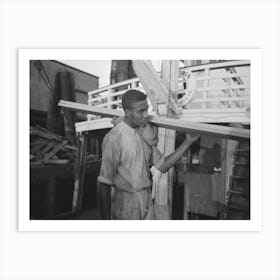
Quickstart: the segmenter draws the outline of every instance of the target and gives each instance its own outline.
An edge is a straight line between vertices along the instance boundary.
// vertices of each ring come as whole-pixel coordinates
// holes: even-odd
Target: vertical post
[[[94,141],[94,146],[93,144],[94,148],[94,155],[100,156],[99,155],[99,142],[97,137],[95,134]]]
[[[74,188],[72,206],[72,211],[76,212],[80,210],[81,208],[83,194],[83,190],[85,171],[86,165],[85,167],[86,159],[87,139],[87,133],[80,133],[78,137],[77,157],[76,161],[75,172],[75,177]]]
[[[224,219],[225,211],[225,201],[226,183],[226,176],[227,160],[226,156],[227,152],[227,141],[229,140],[223,139],[221,141],[221,172],[220,176],[222,176],[222,181],[223,189],[221,189],[219,193],[218,213],[218,219]]]
[[[111,88],[109,88],[108,91],[108,97],[106,98],[106,102],[104,103],[108,103],[112,101],[113,101],[113,97],[111,96],[112,92],[113,92]],[[111,108],[114,106],[110,105],[107,105],[106,108]]]
[[[179,73],[179,61],[172,60],[168,61],[167,60],[162,62],[162,81],[168,90],[168,93],[176,102],[177,98],[178,77]],[[172,167],[163,181],[162,179],[160,188],[163,189],[167,188],[167,199],[168,197],[167,205],[155,205],[157,219],[165,218],[171,218],[172,216],[173,179],[174,170]],[[166,156],[171,153],[175,150],[175,142],[176,130],[160,128],[159,133],[159,140],[158,147],[162,152]],[[167,104],[167,116],[172,118],[176,117],[172,110],[170,108],[169,104]]]
[[[82,202],[84,190],[84,182],[86,166],[86,159],[87,141],[88,137],[87,136],[88,133],[84,133],[82,141],[81,150],[80,167],[81,165],[80,176],[79,190],[78,195],[76,211],[80,211],[82,207]]]
[[[209,75],[209,68],[206,68],[204,71],[205,78],[207,78]],[[205,79],[207,80],[204,80],[204,86],[206,89],[209,85],[209,79]],[[202,98],[205,99],[203,98],[208,98],[208,91],[203,91],[203,95]],[[203,102],[205,103],[202,103],[202,108],[205,109],[207,108],[207,102]]]

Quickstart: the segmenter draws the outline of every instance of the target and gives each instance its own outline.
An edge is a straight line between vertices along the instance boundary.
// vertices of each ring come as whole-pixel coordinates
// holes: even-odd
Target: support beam
[[[157,103],[163,103],[167,104],[170,103],[170,106],[177,115],[179,113],[179,109],[177,105],[174,101],[172,97],[170,98],[168,90],[166,86],[161,80],[159,76],[154,68],[152,64],[149,60],[133,60],[133,66],[134,70],[143,86],[149,98],[155,111],[157,112]]]
[[[142,84],[150,100],[154,110],[157,111],[157,104],[160,103],[167,103],[168,99],[168,94],[167,89],[161,84],[159,76],[153,66],[149,60],[136,60],[134,61],[133,62],[133,66],[134,70]]]
[[[203,123],[192,123],[185,121],[164,117],[154,116],[150,116],[151,120],[149,121],[156,126],[165,128],[174,129],[178,131],[185,132],[194,132],[199,134],[214,135],[225,138],[230,139],[236,139],[236,140],[245,138],[248,139],[250,138],[250,129],[242,129],[219,125],[215,125]],[[58,105],[62,107],[67,108],[72,110],[100,116],[105,117],[123,116],[124,114],[122,110],[111,109],[99,108],[93,107],[88,105],[80,104],[73,102],[61,100]]]
[[[86,159],[87,139],[88,137],[87,132],[78,135],[78,139],[77,140],[78,142],[77,155],[75,167],[75,171],[74,178],[75,176],[74,187],[73,196],[72,207],[72,211],[75,212],[80,211],[82,207],[82,203],[83,193],[84,183],[86,164],[85,165]]]
[[[154,176],[159,176],[161,180],[157,180],[154,182],[155,194],[155,209],[156,219],[171,219],[172,215],[173,186],[173,178],[174,170],[172,167],[167,174],[162,174],[156,170]],[[176,115],[171,108],[170,100],[174,100],[174,104],[176,104],[178,80],[179,68],[179,61],[173,60],[163,60],[162,63],[162,73],[161,78],[164,85],[168,90],[168,102],[165,106],[167,107],[167,114],[168,118],[176,118]],[[157,146],[162,153],[165,157],[172,153],[175,149],[175,145],[176,131],[173,129],[159,128],[159,141]]]

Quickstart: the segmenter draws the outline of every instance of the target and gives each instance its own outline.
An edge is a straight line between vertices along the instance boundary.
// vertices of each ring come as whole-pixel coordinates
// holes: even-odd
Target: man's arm
[[[116,144],[115,138],[109,137],[108,134],[104,137],[102,144],[102,161],[100,170],[100,174],[98,178],[99,186],[98,194],[99,202],[99,208],[101,212],[102,219],[111,219],[111,188],[114,184],[114,180],[117,171],[117,167],[119,163],[120,153],[118,148]]]
[[[104,183],[99,182],[99,206],[101,213],[101,218],[104,220],[110,220],[111,218],[111,186]]]
[[[188,148],[189,148],[191,144],[197,140],[200,136],[199,135],[195,136],[191,136],[190,134],[186,134],[186,137],[183,143],[172,153],[167,156],[164,160],[164,161],[159,168],[159,169],[162,173],[166,173],[183,155]]]

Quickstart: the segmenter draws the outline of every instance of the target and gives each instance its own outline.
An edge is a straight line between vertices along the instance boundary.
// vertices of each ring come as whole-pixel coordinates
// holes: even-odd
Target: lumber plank
[[[235,123],[250,124],[250,116],[249,114],[245,112],[241,113],[237,113],[231,114],[230,112],[226,113],[214,113],[210,114],[204,113],[194,113],[190,112],[190,114],[186,113],[180,116],[180,120],[188,122],[197,123],[218,123],[222,125],[224,123]]]
[[[250,96],[248,94],[247,96],[233,97],[210,97],[197,99],[193,99],[191,103],[201,103],[205,102],[209,103],[214,102],[220,102],[237,101],[246,101],[250,100]]]
[[[185,132],[192,132],[204,134],[209,135],[215,135],[219,137],[229,138],[231,139],[250,138],[250,130],[246,129],[239,129],[220,125],[216,125],[200,123],[191,123],[185,122],[181,120],[161,117],[154,117],[151,121],[154,125],[162,127],[174,129],[178,131]]]
[[[177,119],[173,119],[164,117],[154,116],[150,116],[150,122],[155,125],[160,127],[174,129],[178,131],[185,132],[193,132],[201,134],[212,135],[229,139],[235,139],[250,138],[250,130],[230,127],[219,125],[208,124],[202,123],[193,123]],[[65,108],[90,114],[98,115],[104,117],[124,116],[123,110],[108,109],[102,108],[98,108],[91,106],[68,101],[61,100],[58,105]]]
[[[232,86],[228,86],[212,87],[205,87],[197,88],[196,90],[197,92],[212,91],[226,90],[241,89],[249,89],[250,87],[250,85],[234,85]]]
[[[48,164],[64,164],[62,165],[69,163],[70,160],[68,159],[59,159],[53,160],[55,159],[48,159],[50,160],[46,160],[45,163]]]
[[[55,146],[56,146],[58,142],[56,141],[51,141],[49,142],[48,142],[46,146],[41,150],[39,151],[39,155],[41,156],[46,154],[48,152]]]
[[[111,108],[112,105],[117,105],[117,104],[121,105],[121,100],[119,99],[120,100],[111,101],[107,101],[109,102],[94,105],[94,106],[99,107],[107,107]]]
[[[34,132],[35,131],[45,133],[42,135],[46,135],[49,136],[48,139],[50,138],[58,141],[61,141],[62,137],[56,134],[55,134],[43,127],[36,125],[36,126],[32,128]]]
[[[112,118],[102,118],[98,119],[89,121],[79,122],[75,124],[76,130],[77,133],[86,132],[86,131],[102,129],[108,128],[112,128],[113,126],[112,122]]]
[[[45,162],[51,158],[53,156],[68,143],[68,140],[64,140],[61,142],[56,144],[52,150],[48,153],[44,155],[43,161]]]
[[[222,113],[226,114],[228,113],[233,114],[244,113],[248,112],[248,108],[208,108],[207,110],[203,109],[183,109],[182,112],[183,116],[185,114],[210,114],[208,115],[214,114],[218,114]]]
[[[123,116],[124,114],[122,110],[111,109],[107,108],[100,108],[79,103],[62,100],[61,100],[58,105],[62,107],[67,108],[72,110],[81,112],[89,114],[97,115],[99,116],[106,117]]]
[[[38,155],[40,155],[40,149],[42,149],[46,144],[47,146],[48,141],[46,140],[42,140],[44,141],[40,141],[39,143],[35,143],[37,144],[33,146],[31,150],[33,154]]]
[[[234,78],[245,77],[249,77],[250,75],[249,71],[248,73],[235,73],[231,74],[215,75],[211,76],[211,75],[201,77],[197,77],[196,80],[197,81],[210,80],[214,80],[226,78]]]

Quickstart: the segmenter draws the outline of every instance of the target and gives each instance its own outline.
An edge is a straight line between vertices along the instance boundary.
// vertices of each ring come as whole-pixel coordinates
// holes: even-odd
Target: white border
[[[19,157],[18,166],[19,173],[18,180],[18,192],[19,196],[18,215],[18,230],[21,231],[261,231],[262,227],[262,162],[260,150],[262,146],[262,100],[261,49],[18,49],[18,77],[19,81],[18,88],[19,107],[18,118],[19,139],[18,144]],[[175,221],[117,221],[77,220],[73,221],[67,220],[49,220],[43,221],[33,220],[29,220],[29,108],[29,60],[95,60],[118,59],[151,59],[155,60],[160,59],[245,59],[251,61],[251,220],[237,221],[227,220],[195,221],[191,220]]]

